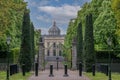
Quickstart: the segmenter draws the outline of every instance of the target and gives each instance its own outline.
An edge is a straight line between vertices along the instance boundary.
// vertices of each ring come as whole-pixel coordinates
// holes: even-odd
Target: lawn
[[[108,80],[108,76],[105,75],[105,74],[98,72],[97,71],[96,76],[92,76],[92,73],[86,73],[84,74],[90,78],[90,80]],[[112,73],[112,80],[120,80],[120,73]]]
[[[26,73],[26,76],[22,76],[22,73],[18,73],[9,77],[10,80],[27,80],[28,78],[29,77],[33,74],[29,73]],[[0,80],[6,80],[6,72],[1,72],[0,70]]]

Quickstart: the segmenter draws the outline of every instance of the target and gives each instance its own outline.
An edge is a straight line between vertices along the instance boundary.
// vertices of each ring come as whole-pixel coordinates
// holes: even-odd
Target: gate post
[[[38,63],[36,61],[35,66],[35,76],[38,76]]]
[[[23,64],[22,67],[22,73],[24,77],[25,75],[25,64]]]
[[[82,76],[82,63],[80,61],[79,66],[79,76]]]
[[[92,67],[93,76],[95,76],[95,64],[93,64]]]

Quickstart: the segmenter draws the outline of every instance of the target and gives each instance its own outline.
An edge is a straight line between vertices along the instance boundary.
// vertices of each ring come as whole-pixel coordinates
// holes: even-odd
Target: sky
[[[44,36],[44,34],[48,34],[48,31],[51,26],[52,26],[54,20],[55,21],[56,21],[57,28],[58,26],[61,30],[61,34],[66,34],[67,29],[70,19],[76,18],[77,17],[77,13],[79,9],[80,10],[83,4],[87,2],[89,2],[92,0],[25,0],[23,1],[28,2],[28,9],[30,9],[30,16],[31,20],[33,23],[35,28],[37,29],[41,29],[42,32],[41,32]]]

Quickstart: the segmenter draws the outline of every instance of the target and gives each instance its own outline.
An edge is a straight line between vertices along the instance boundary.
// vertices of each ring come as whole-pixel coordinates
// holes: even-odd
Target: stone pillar
[[[72,43],[72,70],[76,70],[77,68],[76,64],[77,60],[77,50],[76,46],[77,42],[76,44],[76,38],[73,38]]]
[[[39,70],[43,70],[44,58],[44,42],[43,44],[42,39],[40,39],[39,48],[39,54],[38,56],[39,60],[38,58],[39,62],[38,60],[39,66]]]

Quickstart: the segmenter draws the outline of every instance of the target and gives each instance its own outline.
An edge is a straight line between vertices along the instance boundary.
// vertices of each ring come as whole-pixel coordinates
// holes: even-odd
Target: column
[[[44,45],[43,44],[45,43],[41,42],[39,44],[39,70],[43,70],[44,57]]]
[[[76,38],[73,38],[72,43],[72,70],[76,70],[77,68],[76,64],[77,60],[77,53],[76,42]]]

